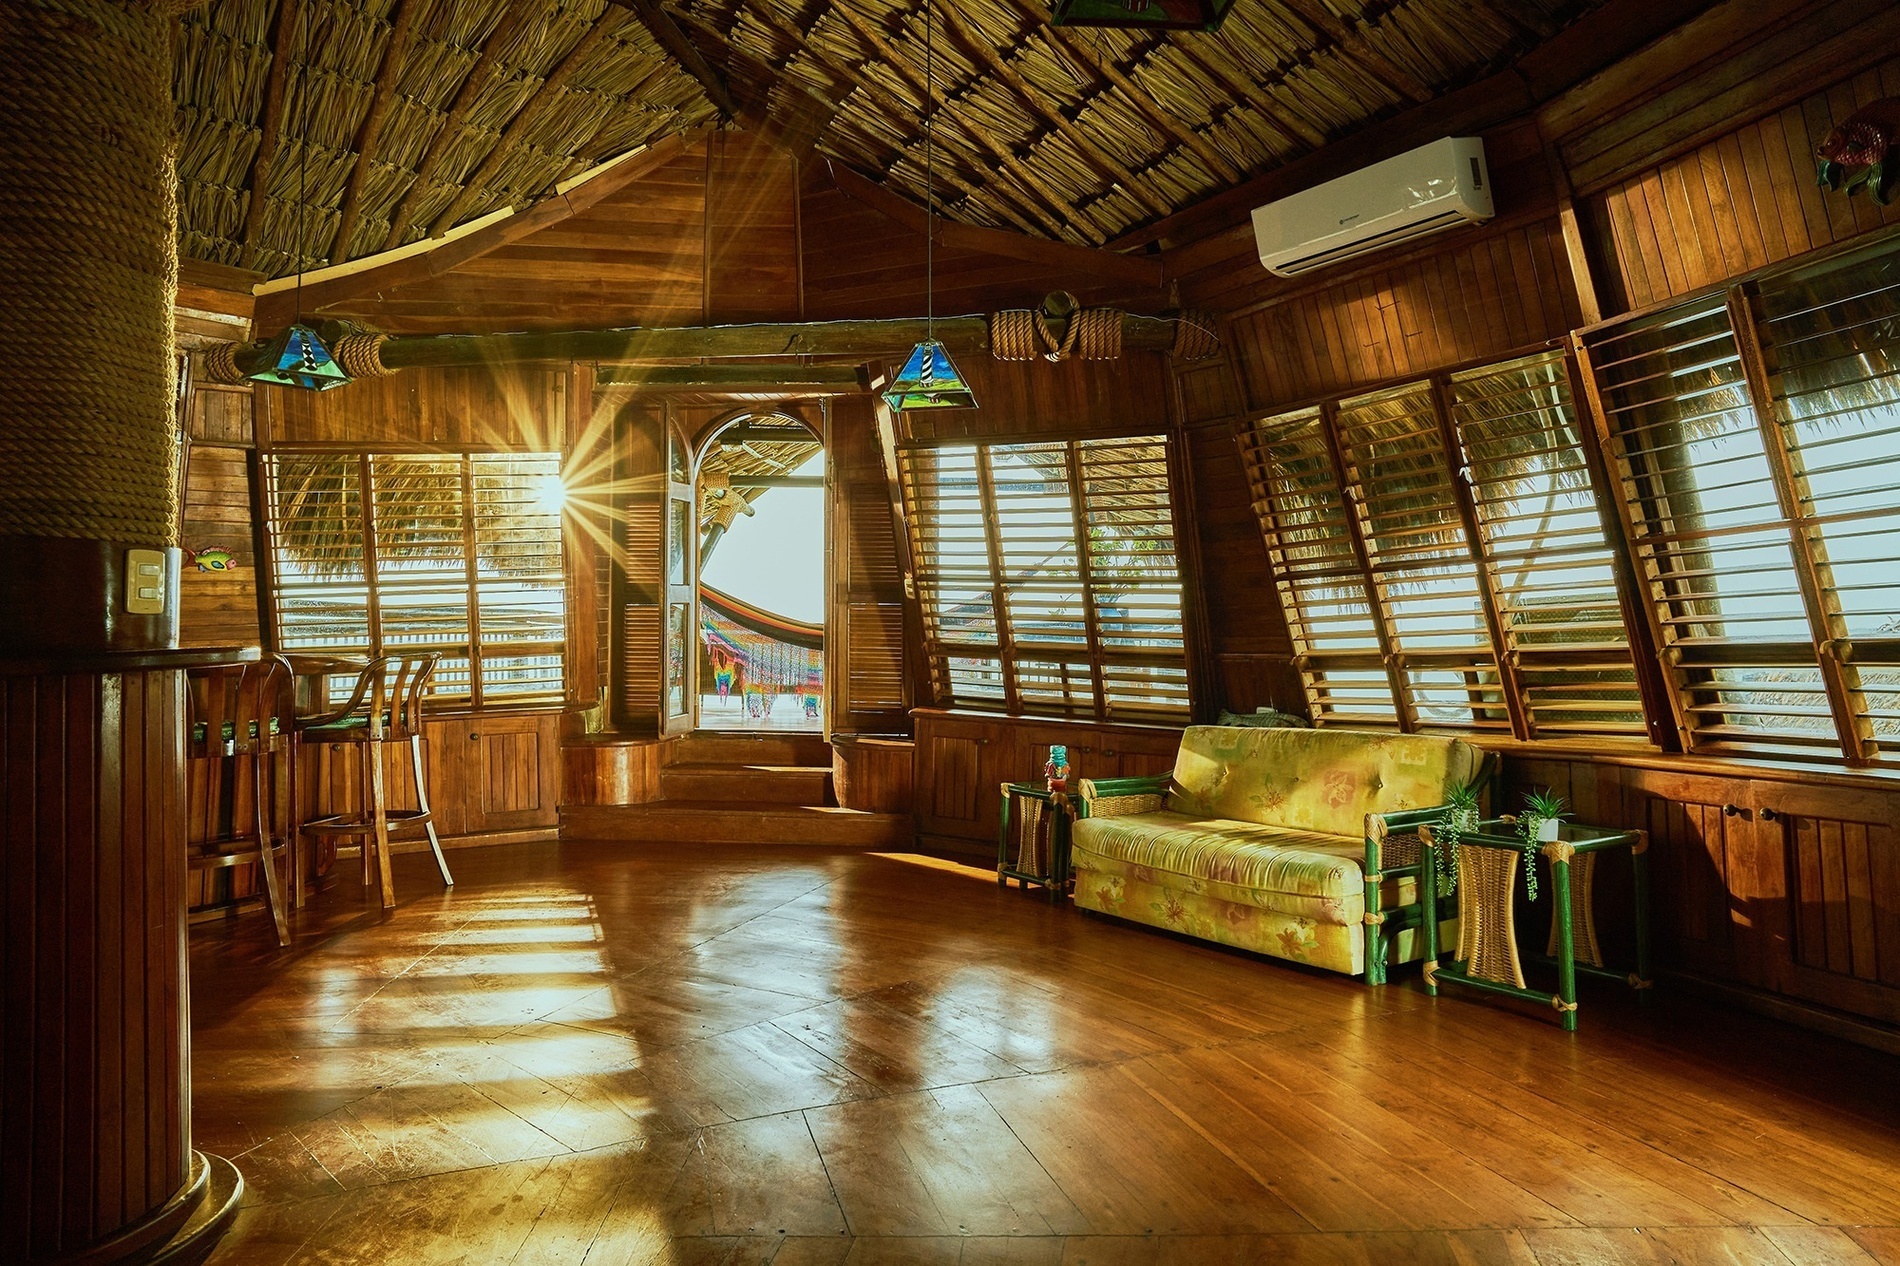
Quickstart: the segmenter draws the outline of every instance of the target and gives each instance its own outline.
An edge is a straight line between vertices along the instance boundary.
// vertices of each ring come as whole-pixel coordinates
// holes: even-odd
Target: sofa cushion
[[[1191,817],[1221,819],[1330,835],[1363,837],[1365,815],[1444,805],[1451,790],[1471,783],[1478,773],[1483,754],[1462,740],[1437,736],[1342,730],[1253,729],[1195,725],[1185,731],[1178,753],[1166,808]]]
[[[1164,810],[1134,815],[1077,821],[1071,836],[1075,869],[1174,885],[1186,890],[1332,925],[1359,924],[1364,913],[1363,839],[1289,830],[1233,820],[1197,819]],[[1393,877],[1381,889],[1382,907],[1410,904],[1417,896],[1414,879]]]

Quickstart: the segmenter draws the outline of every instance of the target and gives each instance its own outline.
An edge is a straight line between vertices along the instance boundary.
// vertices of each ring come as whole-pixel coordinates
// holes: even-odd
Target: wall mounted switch
[[[166,557],[162,550],[135,548],[127,551],[125,575],[125,606],[128,613],[136,615],[163,614],[167,602],[166,581],[167,574]]]

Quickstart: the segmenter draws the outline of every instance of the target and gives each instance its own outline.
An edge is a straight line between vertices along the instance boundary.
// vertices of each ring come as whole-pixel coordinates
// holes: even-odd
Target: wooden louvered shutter
[[[906,448],[900,452],[899,469],[911,531],[913,566],[931,662],[932,684],[939,702],[998,710],[1005,704],[1001,643],[996,608],[996,584],[988,541],[986,510],[987,495],[979,478],[979,451],[974,444]]]
[[[472,665],[470,560],[467,550],[468,511],[463,456],[375,455],[369,458],[372,494],[368,505],[371,542],[371,581],[374,590],[380,653],[435,651],[440,657],[429,685],[431,698],[465,700],[473,695]]]
[[[1349,490],[1360,514],[1367,561],[1378,602],[1384,614],[1407,703],[1417,725],[1511,731],[1510,713],[1484,610],[1486,598],[1464,526],[1430,383],[1418,383],[1341,401],[1335,422]]]
[[[662,624],[667,603],[666,572],[668,485],[664,446],[666,421],[659,409],[633,404],[622,410],[617,427],[621,442],[614,484],[622,491],[616,506],[621,522],[623,553],[615,575],[613,608],[618,614],[615,649],[617,722],[634,729],[663,728],[664,644]]]
[[[1070,444],[1061,441],[988,446],[986,456],[993,510],[992,523],[1008,643],[1008,664],[1021,710],[1041,715],[1095,716],[1098,706],[1093,663],[1096,653],[1078,545],[1078,521],[1070,468]]]
[[[1188,719],[1190,707],[1181,574],[1169,479],[1169,445],[1161,436],[1083,441],[1073,447],[1072,463],[1080,482],[1080,527],[1082,575],[1089,593],[1091,634],[1098,645],[1103,718],[1112,721],[1180,722]]]
[[[1372,605],[1356,541],[1357,529],[1334,465],[1322,410],[1314,407],[1258,419],[1241,433],[1240,446],[1275,581],[1282,601],[1313,718],[1323,725],[1393,725],[1398,718],[1377,615]]]
[[[1748,385],[1727,297],[1717,294],[1595,329],[1581,339],[1629,533],[1673,681],[1685,745],[1691,752],[1831,754],[1840,750],[1840,738],[1809,626],[1787,522]]]
[[[1646,722],[1616,581],[1616,565],[1593,490],[1565,356],[1555,350],[1449,376],[1446,397],[1472,491],[1480,555],[1494,593],[1507,655],[1514,657],[1529,722],[1529,737],[1646,735]]]
[[[559,488],[561,476],[559,455],[551,453],[477,454],[470,459],[474,521],[476,610],[479,633],[479,694],[484,705],[558,702],[563,697],[565,605]]]
[[[278,649],[288,652],[317,652],[367,656],[372,650],[372,604],[365,549],[362,490],[366,459],[354,454],[269,453],[266,457],[268,543],[271,552],[272,596]]]
[[[844,618],[832,621],[832,655],[826,672],[833,701],[831,722],[834,733],[900,734],[910,730],[905,648],[903,579],[892,515],[890,487],[868,407],[839,416],[856,402],[839,402],[829,434],[834,497],[832,511],[836,593],[834,610]]]

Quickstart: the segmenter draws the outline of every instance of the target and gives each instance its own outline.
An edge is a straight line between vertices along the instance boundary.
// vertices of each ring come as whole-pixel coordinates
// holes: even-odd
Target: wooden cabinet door
[[[991,723],[931,717],[918,720],[917,741],[918,790],[916,808],[919,829],[925,833],[974,840],[984,839],[982,789],[986,780],[987,750],[992,743]],[[996,795],[993,782],[988,792],[991,799]]]
[[[1652,932],[1665,960],[1697,974],[1764,986],[1770,981],[1772,944],[1764,929],[1764,867],[1758,850],[1748,784],[1744,780],[1631,768],[1623,781],[1621,806],[1612,817],[1606,804],[1578,810],[1589,821],[1644,828],[1650,837],[1650,870],[1654,888]]]
[[[1900,1022],[1900,837],[1894,826],[1900,795],[1882,790],[1761,781],[1752,786],[1751,806],[1760,858],[1776,891],[1760,898],[1760,914],[1775,939],[1776,987],[1783,993],[1890,1023]]]
[[[465,768],[463,793],[468,807],[467,832],[474,833],[537,829],[557,825],[559,758],[557,718],[540,715],[476,717],[462,724],[467,728],[462,744]]]

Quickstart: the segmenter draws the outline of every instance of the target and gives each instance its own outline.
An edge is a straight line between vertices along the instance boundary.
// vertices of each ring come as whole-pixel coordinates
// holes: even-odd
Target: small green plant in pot
[[[1475,785],[1455,789],[1448,795],[1445,814],[1434,827],[1435,863],[1439,890],[1445,894],[1454,891],[1458,883],[1458,850],[1463,834],[1476,828],[1480,821],[1479,794]]]
[[[1567,808],[1564,798],[1547,791],[1528,793],[1524,799],[1524,807],[1517,819],[1517,830],[1523,846],[1526,889],[1529,898],[1534,901],[1538,896],[1537,874],[1535,860],[1541,844],[1557,840]]]

